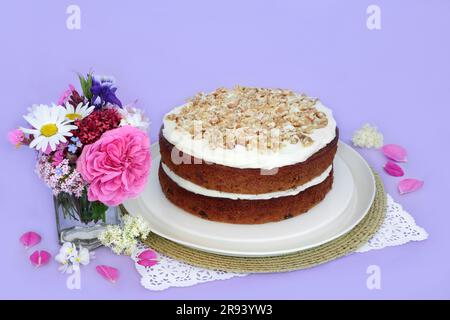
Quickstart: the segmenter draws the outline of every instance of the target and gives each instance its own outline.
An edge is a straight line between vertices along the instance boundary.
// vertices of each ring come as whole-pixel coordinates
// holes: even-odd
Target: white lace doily
[[[356,251],[361,253],[376,249],[380,249],[391,246],[396,246],[404,244],[411,241],[420,241],[428,238],[428,233],[421,227],[416,224],[414,218],[406,211],[402,207],[399,203],[395,202],[391,196],[387,193],[387,210],[385,219],[378,232],[364,245]]]
[[[144,267],[136,263],[138,262],[137,256],[143,251],[148,249],[147,247],[141,244],[132,256],[137,270],[141,276],[141,284],[146,288],[150,290],[163,290],[172,287],[182,287],[191,286],[200,283],[218,280],[226,280],[234,277],[248,275],[241,273],[234,273],[217,270],[212,270],[200,268],[173,259],[163,255],[158,254],[158,263],[151,267]]]
[[[138,264],[137,256],[147,248],[141,244],[131,257],[135,262],[135,266],[141,277],[141,284],[146,288],[150,290],[163,290],[172,287],[184,287],[206,282],[217,280],[224,280],[236,277],[241,277],[248,274],[234,273],[217,270],[212,270],[195,267],[185,263],[170,258],[163,255],[158,255],[158,264],[151,267],[144,267]],[[387,194],[387,212],[385,220],[380,229],[369,242],[356,251],[361,253],[376,249],[381,249],[390,246],[396,246],[404,244],[411,241],[418,241],[425,240],[428,236],[427,232],[422,228],[416,225],[414,218],[407,212]]]

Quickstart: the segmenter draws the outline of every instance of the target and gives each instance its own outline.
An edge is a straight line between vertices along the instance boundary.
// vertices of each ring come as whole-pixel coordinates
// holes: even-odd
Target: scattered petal
[[[147,267],[151,267],[159,263],[158,262],[157,260],[153,260],[141,259],[143,260],[138,260],[138,262],[137,263],[142,266]]]
[[[20,242],[24,245],[26,249],[40,243],[41,239],[41,236],[35,232],[31,231],[25,233],[19,238]]]
[[[31,263],[37,268],[48,263],[50,261],[51,255],[50,253],[44,250],[39,251],[37,250],[31,254],[30,259]]]
[[[383,168],[388,174],[395,177],[399,177],[404,175],[404,172],[402,168],[397,164],[391,161],[388,161]]]
[[[148,249],[140,253],[137,257],[139,259],[137,263],[145,267],[151,267],[157,264],[158,262],[157,257],[158,259],[158,256],[156,252],[152,250]]]
[[[406,150],[402,147],[398,145],[394,144],[387,144],[389,145],[384,145],[381,149],[384,155],[390,159],[399,162],[406,162],[407,160],[407,154]]]
[[[148,249],[140,253],[137,257],[138,259],[147,260],[156,260],[158,257],[156,252],[152,250]]]
[[[96,271],[104,278],[109,281],[113,283],[115,283],[119,276],[119,272],[118,269],[115,268],[110,266],[103,265],[99,265],[97,266],[96,267]]]
[[[419,189],[423,186],[424,182],[420,180],[407,178],[409,179],[404,179],[399,182],[398,187],[400,194],[404,194],[409,193],[415,191]]]

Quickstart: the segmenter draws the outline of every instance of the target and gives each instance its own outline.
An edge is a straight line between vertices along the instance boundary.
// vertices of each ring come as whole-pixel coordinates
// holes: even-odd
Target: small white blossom
[[[63,273],[70,273],[72,272],[71,268],[71,264],[69,258],[65,253],[60,251],[55,257],[55,259],[61,266],[57,269]]]
[[[64,273],[71,273],[75,270],[78,270],[80,265],[89,265],[90,260],[94,258],[94,253],[90,253],[88,249],[81,246],[77,251],[76,245],[70,242],[65,242],[61,247],[59,253],[56,255],[55,260],[62,265],[58,269]]]
[[[378,131],[376,127],[369,124],[364,124],[362,128],[358,129],[354,134],[352,138],[352,141],[355,146],[367,148],[379,148],[383,146],[383,135]]]
[[[78,253],[76,256],[72,257],[71,261],[73,265],[77,265],[81,264],[83,265],[87,265],[89,264],[91,259],[94,255],[94,253],[90,253],[88,249],[81,246],[80,247]]]
[[[119,109],[118,110],[122,117],[120,124],[120,126],[130,125],[131,126],[138,128],[142,130],[147,131],[150,125],[150,120],[144,115],[143,111],[130,105],[128,106],[124,106],[123,108]]]
[[[64,242],[60,249],[60,250],[56,258],[63,260],[69,260],[73,257],[78,255],[78,252],[76,247],[75,244],[74,244],[70,242]]]

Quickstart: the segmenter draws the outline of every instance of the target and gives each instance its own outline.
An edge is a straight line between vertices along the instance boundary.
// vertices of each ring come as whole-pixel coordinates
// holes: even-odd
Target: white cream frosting
[[[318,101],[315,105],[316,109],[325,113],[328,120],[327,124],[324,128],[316,129],[309,135],[314,142],[308,146],[303,146],[301,142],[294,144],[289,143],[275,151],[268,150],[263,153],[258,151],[257,149],[249,150],[240,145],[236,145],[233,149],[218,148],[212,149],[206,139],[193,139],[189,133],[182,130],[177,129],[175,121],[166,119],[169,114],[178,114],[185,105],[176,108],[164,116],[163,125],[163,136],[180,151],[205,161],[235,168],[256,168],[268,170],[301,162],[303,162],[315,153],[324,147],[336,137],[336,123],[331,110]]]
[[[163,170],[171,180],[181,187],[191,192],[209,197],[226,198],[235,200],[239,199],[246,200],[261,200],[289,196],[293,196],[307,189],[324,181],[330,173],[332,169],[332,164],[320,175],[314,178],[308,182],[295,188],[287,190],[261,194],[243,194],[223,192],[205,188],[183,178],[179,176],[172,171],[163,163],[161,163]]]

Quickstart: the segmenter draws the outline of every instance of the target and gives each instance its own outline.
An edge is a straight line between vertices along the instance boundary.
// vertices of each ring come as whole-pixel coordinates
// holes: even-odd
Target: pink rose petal
[[[100,265],[96,266],[96,271],[104,278],[112,283],[115,283],[119,276],[119,272],[118,269],[115,268],[110,266],[103,265]]]
[[[159,263],[158,262],[157,260],[153,260],[141,259],[143,260],[138,260],[138,262],[137,263],[142,266],[147,267],[151,267]]]
[[[51,255],[50,253],[44,250],[39,251],[37,250],[33,252],[29,258],[31,262],[34,266],[38,268],[39,267],[46,264],[50,261]]]
[[[148,249],[140,253],[137,257],[138,259],[151,260],[156,260],[158,257],[156,252],[152,250]]]
[[[400,166],[395,163],[391,161],[388,161],[383,168],[388,174],[392,176],[399,177],[404,175],[404,171],[403,170]]]
[[[31,231],[25,233],[19,238],[20,242],[24,245],[26,249],[40,243],[41,239],[41,236],[35,232]]]
[[[145,267],[151,267],[157,264],[158,262],[157,257],[158,259],[158,256],[156,252],[152,250],[148,249],[139,254],[137,257],[139,259],[137,263]]]
[[[419,189],[423,186],[424,182],[420,180],[407,178],[409,179],[404,179],[399,182],[398,187],[400,194],[404,194],[409,193],[415,191]]]
[[[384,155],[390,159],[391,159],[398,162],[406,162],[407,160],[407,154],[406,150],[402,147],[398,145],[394,144],[387,144],[389,145],[384,145],[381,149]]]

